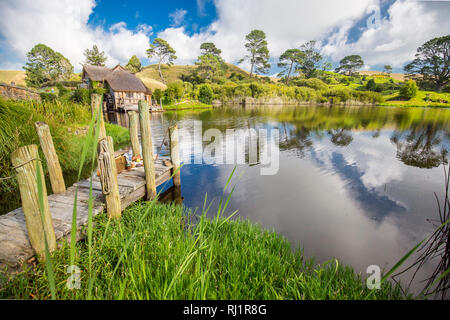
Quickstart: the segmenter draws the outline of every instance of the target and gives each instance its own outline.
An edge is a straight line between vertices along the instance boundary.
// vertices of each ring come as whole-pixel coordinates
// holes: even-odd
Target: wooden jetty
[[[42,147],[46,149],[44,153],[47,162],[57,162],[48,165],[53,194],[47,196],[47,192],[43,183],[44,204],[39,205],[37,193],[39,180],[38,175],[44,176],[39,170],[40,165],[36,145],[25,146],[18,149],[12,155],[13,164],[18,172],[17,177],[22,199],[22,207],[0,216],[0,269],[6,269],[13,272],[19,270],[23,264],[29,261],[36,255],[39,260],[45,260],[43,253],[44,239],[47,239],[50,250],[54,250],[59,242],[71,237],[73,209],[76,189],[78,188],[77,197],[77,241],[83,237],[83,231],[88,222],[88,205],[90,186],[90,179],[81,180],[71,187],[65,188],[59,165],[48,128],[45,124],[37,122],[36,126]],[[176,125],[169,129],[170,158],[158,158],[153,155],[151,145],[151,136],[148,105],[144,102],[139,106],[141,132],[147,132],[142,138],[144,157],[144,166],[125,169],[116,167],[116,156],[121,155],[112,151],[112,139],[105,138],[103,118],[100,124],[100,136],[98,150],[99,176],[94,171],[92,178],[93,208],[93,217],[106,210],[110,218],[120,218],[122,211],[134,202],[144,197],[148,200],[154,198],[156,187],[168,181],[174,176],[173,183],[176,188],[180,188],[179,167],[178,133]],[[131,128],[132,140],[138,140],[136,128]],[[92,98],[93,104],[98,104],[100,110],[100,99]],[[118,191],[116,198],[114,190]]]

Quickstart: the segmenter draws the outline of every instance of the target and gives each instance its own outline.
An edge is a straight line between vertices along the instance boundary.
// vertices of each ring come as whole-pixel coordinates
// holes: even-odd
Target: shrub
[[[52,102],[56,101],[57,97],[57,95],[53,93],[48,93],[42,92],[44,93],[40,93],[40,97],[43,102],[45,101],[48,102]]]
[[[364,91],[357,91],[353,90],[355,91],[351,91],[351,95],[354,99],[365,103],[369,103],[373,104],[380,103],[384,101],[384,99],[382,95],[376,92]]]
[[[77,89],[73,91],[71,98],[72,101],[78,103],[88,105],[90,104],[90,92],[88,89],[82,88],[77,88]]]
[[[233,94],[234,96],[245,97],[251,96],[251,91],[248,85],[242,84],[237,86],[236,86],[233,91]]]
[[[330,97],[333,103],[337,103],[344,102],[350,99],[351,95],[351,94],[350,90],[346,89],[336,88],[334,88],[324,93],[324,97],[325,95],[330,101]]]
[[[408,80],[400,90],[400,96],[405,98],[410,99],[416,96],[418,89],[418,88],[416,84],[413,80]]]
[[[162,99],[163,95],[163,94],[162,90],[158,88],[159,89],[155,89],[153,93],[153,98],[158,102]]]
[[[207,104],[211,104],[212,102],[213,97],[214,93],[209,84],[202,84],[199,89],[198,100],[203,103]]]
[[[324,90],[328,89],[328,87],[326,83],[319,79],[315,78],[312,78],[308,79],[301,79],[293,81],[294,84],[300,87],[307,87],[312,88],[316,90]]]
[[[169,83],[166,90],[165,91],[165,95],[169,97],[170,99],[171,100],[178,99],[182,98],[184,91],[184,86],[182,81],[174,81],[176,82]]]
[[[377,85],[374,79],[370,79],[366,84],[366,89],[370,91],[376,91],[377,87]]]
[[[308,87],[299,87],[295,88],[295,97],[297,100],[304,101],[310,101],[317,100],[317,93],[315,90]]]
[[[339,81],[340,83],[348,86],[350,85],[350,80],[346,77],[342,77]]]
[[[251,96],[254,98],[256,98],[262,95],[264,91],[264,89],[262,85],[258,83],[254,82],[252,82],[249,86],[250,92],[251,90]]]
[[[58,98],[61,99],[67,97],[70,93],[71,91],[63,86],[61,83],[58,83],[56,86],[58,90]]]

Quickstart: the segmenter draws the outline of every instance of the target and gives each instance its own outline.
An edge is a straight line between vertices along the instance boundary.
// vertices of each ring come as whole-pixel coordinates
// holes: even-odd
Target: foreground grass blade
[[[381,280],[381,282],[382,282],[389,278],[392,273],[393,273],[418,249],[422,244],[423,243],[428,240],[432,236],[428,236],[428,237],[424,239],[420,242],[414,247],[396,263],[393,268],[391,268],[388,272]],[[446,225],[450,222],[450,219],[449,219],[438,227],[436,230],[443,228]]]
[[[56,291],[54,271],[50,253],[48,247],[47,235],[44,226],[44,199],[42,183],[42,174],[40,166],[38,161],[36,161],[37,183],[38,194],[39,202],[40,213],[43,230],[44,235],[45,253],[45,260],[48,279],[52,299],[55,300],[56,298]]]
[[[70,244],[70,264],[75,266],[75,253],[76,245],[77,223],[77,206],[78,190],[78,186],[76,186],[74,199],[74,203],[72,217],[71,241]],[[82,171],[88,150],[92,144],[93,134],[93,130],[96,118],[97,111],[95,111],[95,115],[91,119],[85,142],[83,145],[78,173],[77,181],[80,181]]]

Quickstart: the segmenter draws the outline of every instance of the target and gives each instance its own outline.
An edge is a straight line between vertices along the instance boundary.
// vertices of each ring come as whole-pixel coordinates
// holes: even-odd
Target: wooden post
[[[109,217],[115,219],[121,217],[121,203],[117,177],[117,170],[115,164],[113,145],[112,137],[107,137],[99,141],[97,150],[98,164],[100,175],[100,179],[102,187],[102,191],[105,196],[107,212]]]
[[[56,249],[56,239],[52,222],[52,218],[50,214],[46,188],[42,165],[39,160],[38,149],[37,145],[29,145],[20,148],[14,151],[11,156],[11,160],[13,165],[16,169],[22,204],[22,208],[24,212],[27,229],[30,242],[40,261],[45,261],[45,239],[47,239],[48,248],[50,252]],[[41,216],[37,179],[37,166],[39,167],[42,184],[43,204],[43,211]]]
[[[100,112],[100,125],[99,140],[106,138],[106,132],[103,114],[101,106],[102,96],[99,94],[91,94],[91,112],[93,117],[95,114],[95,110],[97,110],[97,112]]]
[[[143,158],[146,181],[146,199],[149,200],[153,199],[156,195],[155,171],[154,166],[153,148],[150,124],[149,111],[149,107],[146,101],[140,100],[138,104],[139,110],[139,115],[141,132],[142,150],[142,154]]]
[[[49,172],[50,180],[52,188],[53,193],[57,194],[62,193],[66,191],[64,180],[61,167],[59,161],[53,142],[51,134],[49,128],[47,124],[43,122],[35,122],[35,126],[40,142],[41,148],[44,154]]]
[[[131,144],[132,148],[133,156],[137,156],[140,155],[140,146],[138,134],[138,127],[139,125],[137,112],[131,111],[129,113],[128,111],[129,119],[129,128]]]
[[[179,138],[177,125],[176,124],[168,128],[170,129],[169,130],[170,152],[171,161],[172,161],[174,175],[173,178],[173,183],[175,187],[177,187],[181,186],[180,175],[180,170],[177,169],[180,167],[179,144]]]

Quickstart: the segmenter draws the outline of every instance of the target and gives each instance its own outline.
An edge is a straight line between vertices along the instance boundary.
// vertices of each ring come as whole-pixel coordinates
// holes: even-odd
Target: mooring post
[[[17,149],[12,153],[11,158],[12,163],[16,170],[22,204],[22,208],[24,212],[26,225],[30,242],[40,261],[45,261],[45,240],[47,241],[48,249],[50,252],[56,249],[56,239],[49,208],[47,193],[43,171],[39,158],[37,145],[29,145]],[[37,178],[39,173],[40,177],[42,190],[42,199],[39,199],[38,186]],[[41,208],[40,204],[42,204],[42,213]]]
[[[140,146],[138,134],[138,126],[139,126],[137,113],[134,111],[130,111],[129,113],[128,111],[129,121],[129,128],[131,144],[133,155],[133,156],[137,156],[140,155],[141,151],[140,150]]]
[[[53,142],[49,127],[46,123],[42,122],[35,122],[35,126],[39,139],[41,148],[45,157],[45,158],[49,172],[50,180],[53,193],[57,194],[62,193],[66,191],[64,180],[61,167],[59,161]]]
[[[169,130],[170,151],[170,155],[173,167],[172,172],[174,173],[173,178],[173,183],[175,187],[177,187],[181,186],[180,175],[180,169],[179,171],[180,166],[179,145],[179,138],[177,125],[176,124],[168,128],[170,129]]]
[[[98,141],[97,155],[100,178],[102,188],[102,192],[105,196],[107,212],[110,218],[116,219],[121,217],[121,203],[117,177],[117,171],[115,163],[113,144],[112,137],[109,136]]]
[[[149,109],[148,103],[144,100],[140,100],[138,104],[139,110],[139,116],[141,133],[142,149],[142,154],[143,158],[145,175],[146,179],[146,199],[149,200],[153,199],[156,195],[155,171],[154,166],[153,148],[150,124]]]
[[[99,117],[100,121],[100,125],[99,140],[106,138],[106,132],[101,102],[103,97],[99,94],[91,94],[91,110],[92,116],[95,116],[95,111],[99,112],[100,114],[97,113],[97,117]]]

